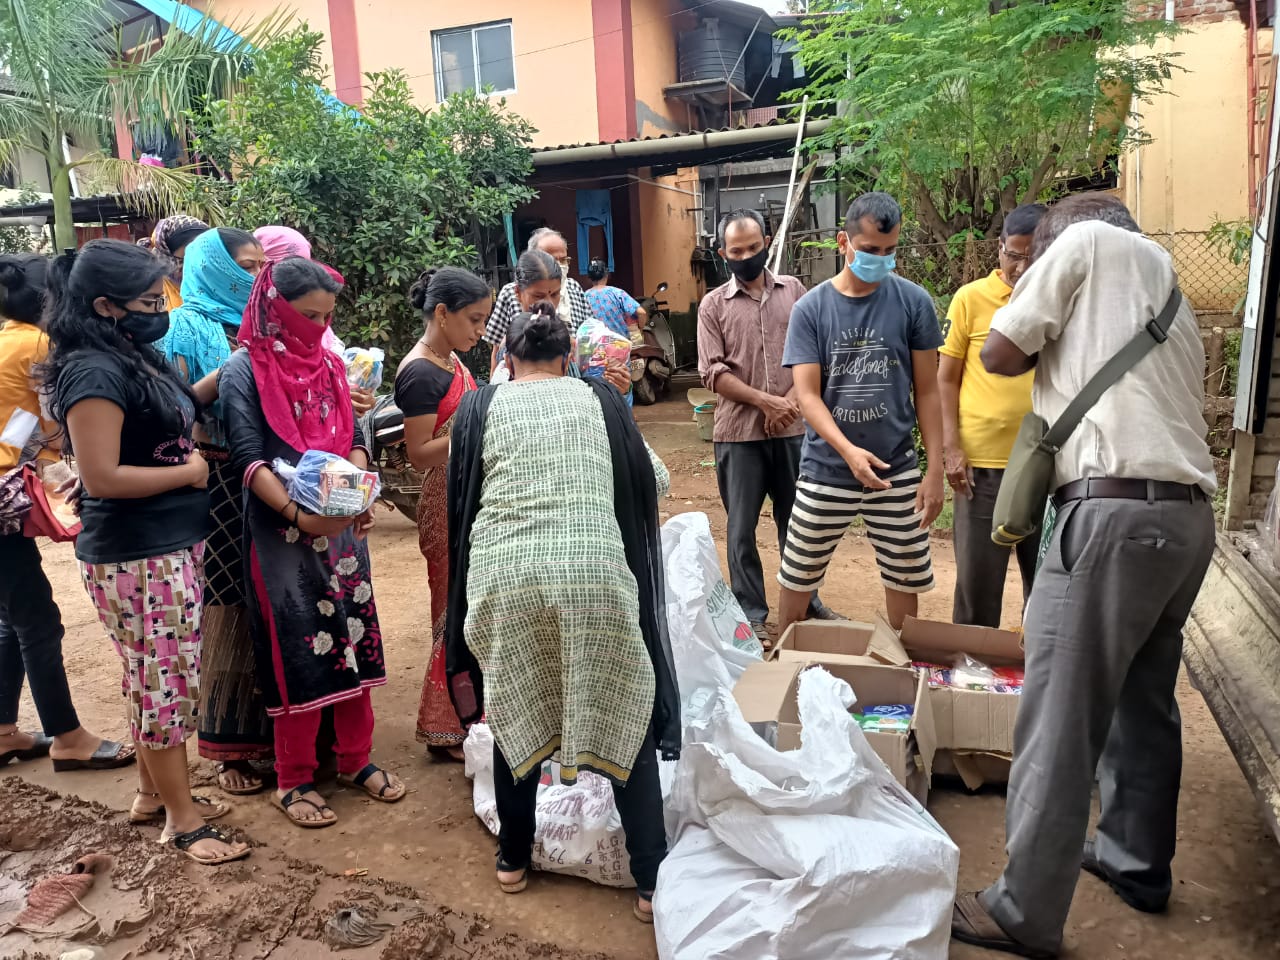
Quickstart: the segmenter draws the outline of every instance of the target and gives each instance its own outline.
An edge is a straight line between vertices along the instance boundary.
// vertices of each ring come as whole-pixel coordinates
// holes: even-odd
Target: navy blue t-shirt
[[[890,465],[880,476],[888,477],[915,465],[916,457],[911,434],[917,418],[912,398],[912,351],[936,350],[944,341],[933,301],[923,288],[892,273],[869,296],[852,297],[842,294],[828,281],[805,294],[793,307],[782,364],[788,367],[817,363],[821,366],[823,399],[847,439]],[[843,458],[809,426],[807,430],[800,472],[811,480],[832,486],[859,487]]]

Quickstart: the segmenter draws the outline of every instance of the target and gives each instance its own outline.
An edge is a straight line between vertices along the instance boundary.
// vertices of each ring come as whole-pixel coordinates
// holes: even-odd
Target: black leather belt
[[[1179,500],[1190,502],[1207,499],[1206,494],[1198,485],[1128,478],[1086,478],[1069,483],[1059,488],[1053,496],[1056,507],[1079,499],[1123,499],[1157,501]]]

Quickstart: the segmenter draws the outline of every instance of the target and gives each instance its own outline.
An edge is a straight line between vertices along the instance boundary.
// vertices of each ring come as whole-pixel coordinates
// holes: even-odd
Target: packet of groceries
[[[576,354],[579,369],[582,375],[600,378],[610,362],[626,365],[629,360],[633,341],[628,337],[619,335],[598,319],[592,319],[582,324],[578,329],[576,341]]]
[[[375,392],[382,386],[385,355],[380,348],[370,348],[350,347],[345,350],[343,355],[348,383],[352,388]]]
[[[308,511],[320,515],[334,517],[355,517],[369,509],[375,501],[380,491],[380,481],[376,472],[361,469],[338,455],[321,451],[309,450],[304,453],[296,467],[281,459],[276,459],[273,464],[273,470],[285,485],[290,497]]]

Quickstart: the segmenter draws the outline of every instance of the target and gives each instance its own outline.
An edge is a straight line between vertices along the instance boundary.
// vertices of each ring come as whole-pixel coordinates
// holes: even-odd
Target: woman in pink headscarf
[[[305,236],[295,229],[281,225],[267,225],[254,230],[254,236],[261,245],[269,261],[276,262],[293,256],[312,259],[312,246]],[[374,405],[374,396],[370,391],[352,390],[352,399],[357,415],[363,416]],[[344,345],[331,330],[326,328],[322,344],[326,348],[341,357],[344,352]]]

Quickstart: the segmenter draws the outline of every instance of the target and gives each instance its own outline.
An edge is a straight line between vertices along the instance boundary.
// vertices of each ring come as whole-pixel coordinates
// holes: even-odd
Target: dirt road
[[[493,882],[494,841],[472,814],[470,786],[460,766],[426,762],[412,734],[430,636],[425,568],[410,521],[381,513],[373,542],[375,586],[386,643],[389,684],[375,693],[375,759],[405,776],[412,793],[398,806],[382,806],[340,789],[330,801],[343,822],[328,831],[297,831],[261,797],[238,799],[227,823],[262,845],[246,865],[211,871],[183,864],[148,844],[129,854],[163,885],[162,917],[139,935],[121,937],[105,949],[107,957],[312,957],[326,954],[316,941],[326,909],[352,884],[387,911],[424,910],[413,936],[387,955],[379,947],[344,953],[346,957],[607,957],[619,960],[653,960],[652,935],[631,919],[629,894],[539,874],[521,897],[504,897]],[[1280,949],[1280,847],[1263,826],[1247,787],[1200,697],[1184,683],[1180,691],[1185,728],[1186,759],[1176,888],[1170,915],[1155,919],[1130,912],[1092,877],[1081,881],[1066,937],[1071,955],[1082,960],[1274,960]],[[132,834],[111,815],[127,808],[136,782],[132,773],[57,774],[43,761],[10,766],[4,773],[102,806],[65,801],[14,780],[0,783],[0,848],[26,852],[0,861],[0,902],[10,877],[25,879],[97,845],[120,845]],[[69,548],[47,547],[46,565],[66,621],[65,659],[83,722],[111,736],[124,734],[117,663],[82,592]],[[705,511],[718,538],[725,532],[709,445],[699,442],[683,402],[641,410],[644,433],[672,470],[673,492],[668,512]],[[997,789],[970,796],[958,787],[939,787],[929,805],[962,849],[961,888],[974,889],[994,878],[1003,860],[1003,796]],[[872,554],[864,539],[851,537],[842,547],[823,595],[831,607],[867,620],[881,604]],[[923,616],[948,618],[954,569],[950,543],[941,537],[934,544],[939,588],[922,600]],[[1006,595],[1006,621],[1016,624],[1020,600],[1011,579]],[[193,760],[198,781],[212,785],[212,766]],[[332,876],[353,868],[368,870],[368,878],[348,882]],[[976,960],[989,954],[956,947],[956,960]],[[777,548],[764,549],[766,570],[777,571]],[[0,956],[17,956],[16,940],[0,940]],[[34,709],[24,700],[22,722],[34,727]],[[761,541],[775,538],[766,521]]]

